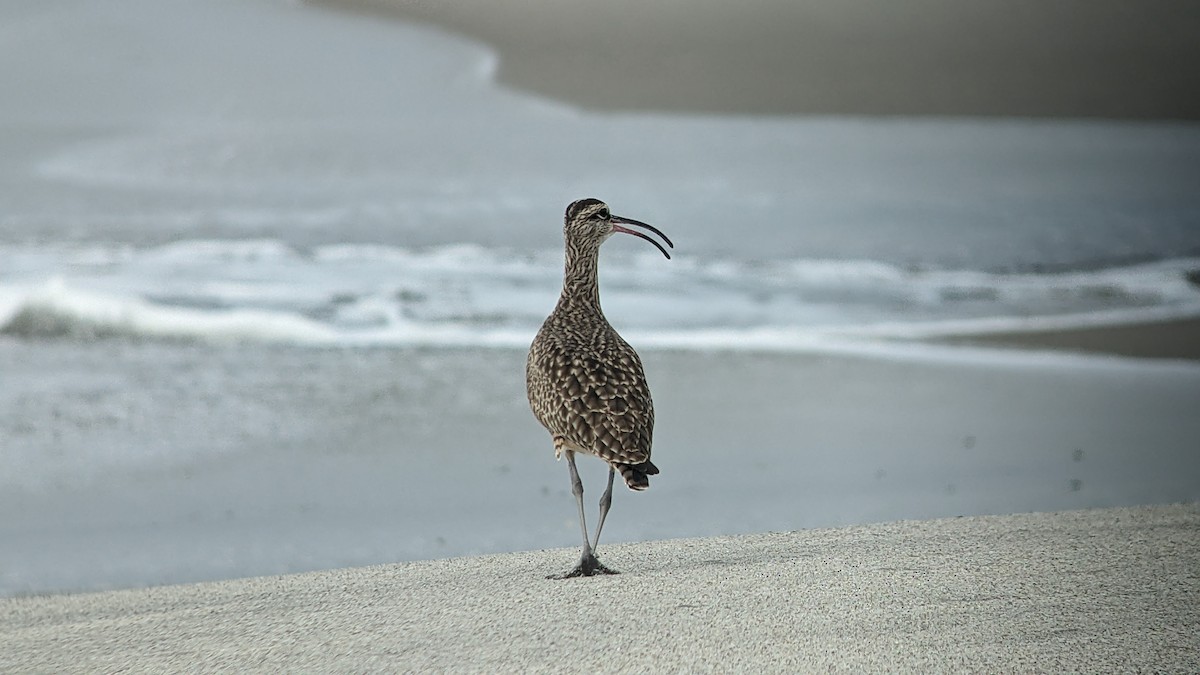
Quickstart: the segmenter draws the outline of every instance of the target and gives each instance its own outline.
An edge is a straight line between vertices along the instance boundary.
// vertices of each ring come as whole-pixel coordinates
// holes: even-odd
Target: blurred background
[[[566,472],[524,401],[524,352],[560,290],[562,212],[571,200],[593,196],[666,232],[678,246],[673,261],[631,237],[609,241],[600,264],[607,317],[643,355],[658,411],[654,461],[663,471],[647,494],[618,493],[604,536],[609,542],[808,528],[900,519],[1169,502],[1200,499],[1200,70],[1200,10],[1189,3],[870,1],[649,3],[347,1],[50,0],[0,3],[0,510],[0,595],[139,586],[577,544],[578,530]],[[605,466],[585,457],[580,466],[594,506]]]

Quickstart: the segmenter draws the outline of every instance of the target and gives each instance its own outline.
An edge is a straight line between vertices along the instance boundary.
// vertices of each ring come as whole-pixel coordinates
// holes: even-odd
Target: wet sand
[[[269,345],[210,346],[117,340],[29,342],[0,337],[0,447],[10,470],[0,474],[0,595],[126,588],[575,545],[580,534],[566,469],[525,401],[522,350],[287,348]],[[602,544],[781,531],[914,519],[1171,503],[1199,499],[1200,363],[880,343],[881,356],[641,350],[656,405],[655,462],[663,470],[646,493],[617,492]],[[604,463],[585,457],[579,461],[590,520],[606,474]]]
[[[1117,0],[1001,1],[910,0],[899,4],[887,0],[819,1],[755,0],[748,3],[643,3],[627,0],[599,4],[573,0],[524,0],[501,4],[464,0],[451,3],[402,0],[309,0],[322,4],[427,22],[490,44],[500,54],[499,79],[506,84],[596,110],[651,110],[767,114],[1014,116],[1200,120],[1200,42],[1200,5],[1164,0],[1130,3]]]
[[[175,672],[179,671],[298,672],[469,671],[541,672],[662,671],[713,672],[1194,672],[1200,668],[1200,580],[1200,513],[1195,504],[891,523],[839,529],[603,546],[599,554],[622,574],[560,581],[544,577],[573,561],[573,548],[105,593],[0,600],[0,670],[7,672]]]
[[[1180,319],[1174,320],[1134,324],[1041,331],[1002,332],[947,338],[944,342],[955,344],[971,344],[1023,349],[1047,349],[1086,353],[1099,353],[1141,358],[1158,358],[1200,360],[1200,319]]]

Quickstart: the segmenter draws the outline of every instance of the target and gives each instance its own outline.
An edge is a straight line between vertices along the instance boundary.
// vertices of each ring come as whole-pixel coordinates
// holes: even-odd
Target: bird
[[[651,231],[673,249],[671,240],[657,228],[642,222],[614,215],[608,205],[596,198],[577,199],[567,207],[564,219],[565,261],[561,295],[530,346],[526,367],[527,396],[534,416],[551,435],[556,459],[565,456],[583,538],[579,563],[570,571],[549,578],[567,578],[618,573],[600,563],[594,554],[610,507],[615,473],[619,472],[628,488],[638,492],[649,488],[649,476],[660,473],[650,459],[654,425],[653,403],[639,354],[610,325],[601,308],[597,275],[599,247],[615,232],[637,236],[655,245],[668,260],[671,256],[659,242],[631,226]],[[591,454],[609,464],[607,487],[600,500],[594,541],[589,539],[583,504],[583,486],[575,464],[575,453]]]

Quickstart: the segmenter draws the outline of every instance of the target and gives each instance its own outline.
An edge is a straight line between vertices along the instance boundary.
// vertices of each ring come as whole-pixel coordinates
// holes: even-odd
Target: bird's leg
[[[615,468],[610,465],[607,487],[600,500],[599,505],[599,516],[594,540],[592,546],[593,552],[597,549],[601,531],[610,507],[612,499],[612,491],[615,473]]]
[[[575,568],[561,575],[555,575],[548,578],[561,579],[570,578],[578,576],[590,576],[596,574],[612,574],[616,572],[602,565],[594,556],[586,528],[585,513],[583,503],[583,486],[575,464],[574,452],[568,449],[565,451],[572,484],[572,494],[575,496],[583,539],[583,546],[579,563]]]
[[[583,499],[583,487],[582,482],[578,473],[575,461],[575,453],[568,449],[566,453],[572,486],[572,492],[577,503],[578,514],[583,538],[583,547],[581,555],[581,559],[586,559],[592,557],[592,551],[586,526],[585,513]]]

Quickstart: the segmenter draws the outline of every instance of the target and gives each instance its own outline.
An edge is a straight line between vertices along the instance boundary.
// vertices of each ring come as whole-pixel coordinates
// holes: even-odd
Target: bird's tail
[[[649,481],[648,476],[658,474],[659,470],[650,460],[636,464],[614,464],[613,466],[620,472],[628,487],[633,490],[638,491],[646,490],[649,486]]]

